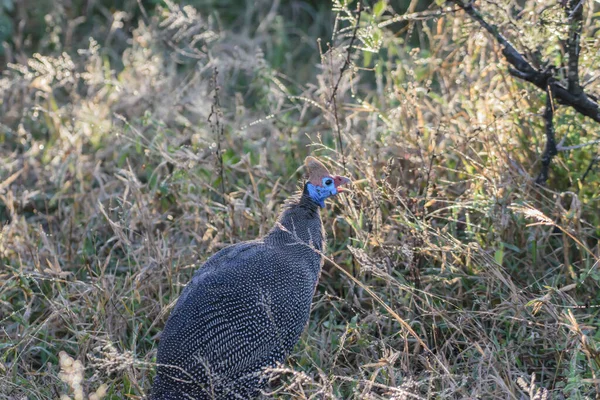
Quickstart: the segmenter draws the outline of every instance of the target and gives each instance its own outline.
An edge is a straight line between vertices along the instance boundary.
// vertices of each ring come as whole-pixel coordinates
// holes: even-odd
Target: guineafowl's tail
[[[191,393],[186,390],[194,386],[178,384],[174,380],[164,379],[164,376],[157,374],[154,381],[153,390],[147,400],[192,400],[190,399],[199,400],[212,400],[215,398],[207,393],[203,393],[199,391]]]
[[[210,391],[188,383],[170,379],[165,379],[165,375],[157,375],[155,378],[152,392],[147,400],[245,400],[257,398],[261,392],[260,388],[266,383],[267,376],[253,374],[249,376],[233,380],[224,385],[218,385]]]

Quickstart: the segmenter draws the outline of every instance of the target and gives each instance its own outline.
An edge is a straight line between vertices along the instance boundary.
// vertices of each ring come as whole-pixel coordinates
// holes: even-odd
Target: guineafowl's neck
[[[323,251],[325,236],[320,216],[318,204],[310,198],[305,184],[302,195],[298,198],[290,201],[286,206],[285,210],[280,215],[276,224],[269,233],[265,239],[288,243],[300,241],[311,246],[320,251]]]

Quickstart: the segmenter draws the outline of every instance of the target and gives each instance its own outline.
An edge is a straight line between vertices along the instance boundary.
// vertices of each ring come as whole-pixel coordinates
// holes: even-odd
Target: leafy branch
[[[510,74],[516,77],[532,83],[544,91],[549,87],[558,103],[572,107],[573,109],[597,122],[600,122],[600,107],[595,96],[587,94],[580,88],[578,83],[576,83],[577,88],[567,88],[555,78],[551,70],[539,70],[533,67],[515,47],[501,34],[496,26],[491,24],[486,21],[478,10],[470,3],[464,4],[459,0],[448,0],[458,5],[461,8],[491,34],[502,47],[502,53],[506,59],[513,67],[508,70]],[[569,65],[576,70],[570,70],[568,75],[573,77],[578,75],[577,67],[578,63],[570,60]],[[574,57],[579,54],[579,50],[569,52]],[[583,8],[582,4],[579,8]]]
[[[548,179],[548,169],[553,156],[557,154],[557,148],[554,136],[554,127],[552,123],[554,100],[559,104],[571,107],[579,113],[592,119],[600,123],[600,107],[595,96],[585,93],[579,82],[578,62],[579,58],[584,0],[566,0],[564,4],[569,24],[569,37],[566,44],[566,50],[568,55],[567,76],[567,86],[561,83],[554,75],[556,69],[550,68],[540,70],[533,67],[521,53],[500,33],[497,26],[487,22],[478,9],[474,7],[472,2],[464,3],[460,0],[448,0],[464,10],[468,15],[493,36],[502,47],[502,53],[511,66],[507,70],[513,76],[531,83],[547,93],[547,103],[544,115],[546,126],[547,143],[542,158],[542,169],[536,182],[543,185]]]

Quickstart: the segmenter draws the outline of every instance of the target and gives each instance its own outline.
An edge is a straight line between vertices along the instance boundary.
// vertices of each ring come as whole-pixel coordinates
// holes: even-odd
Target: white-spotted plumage
[[[298,340],[308,320],[313,295],[322,266],[325,237],[317,203],[311,199],[305,186],[303,193],[297,199],[289,201],[272,230],[263,239],[236,244],[223,249],[207,260],[184,290],[172,312],[161,336],[157,359],[157,373],[152,392],[152,400],[204,399],[249,399],[258,396],[266,381],[264,370],[284,360]]]

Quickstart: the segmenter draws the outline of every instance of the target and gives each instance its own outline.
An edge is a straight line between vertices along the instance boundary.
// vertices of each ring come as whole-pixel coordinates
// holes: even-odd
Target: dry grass
[[[338,84],[336,114],[331,102],[356,19],[353,8],[339,3],[332,46],[301,35],[321,28],[296,15],[293,6],[245,8],[229,26],[213,14],[169,3],[144,18],[112,14],[110,24],[78,52],[64,44],[65,33],[53,24],[54,47],[10,65],[0,80],[0,345],[0,396],[11,398],[142,398],[151,386],[158,338],[172,305],[196,268],[220,247],[264,234],[274,223],[280,204],[296,190],[301,160],[310,152],[355,179],[353,192],[340,197],[323,211],[331,261],[324,268],[308,326],[287,365],[275,369],[268,397],[308,399],[597,398],[600,391],[599,272],[600,180],[593,170],[582,184],[581,178],[595,151],[593,146],[562,153],[556,158],[548,188],[534,185],[543,143],[540,92],[509,77],[498,48],[464,14],[454,12],[408,25],[384,23],[391,13],[379,14],[368,8],[362,16],[351,64]],[[520,21],[503,21],[495,3],[481,2],[485,12],[495,14],[511,40],[517,39],[519,24],[527,27],[518,44],[527,48],[540,46],[547,58],[556,38],[545,40],[528,24],[547,14],[549,23],[561,23],[556,6],[538,13],[536,2],[527,1]],[[561,107],[556,113],[557,134],[568,146],[593,139],[598,126]],[[600,92],[594,73],[597,21],[590,16],[586,21],[581,70],[591,92]],[[125,41],[119,23],[135,24],[130,42]],[[293,18],[301,18],[302,29],[295,27]],[[338,125],[344,150],[339,149]]]

